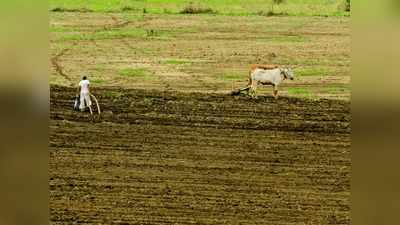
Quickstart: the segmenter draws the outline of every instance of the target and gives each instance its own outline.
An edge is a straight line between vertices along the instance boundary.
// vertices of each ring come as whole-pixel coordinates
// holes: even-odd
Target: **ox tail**
[[[248,80],[247,78],[248,84],[246,85],[250,86],[252,83],[252,77],[251,79],[252,70],[249,71]]]

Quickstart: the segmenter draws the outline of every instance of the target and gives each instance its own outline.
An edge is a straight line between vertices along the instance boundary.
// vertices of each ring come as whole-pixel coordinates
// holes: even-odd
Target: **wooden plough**
[[[248,92],[246,93],[247,95],[250,88],[250,86],[248,86],[246,87],[234,90],[231,91],[231,95],[233,96],[235,95],[239,95],[244,91]]]
[[[98,112],[99,116],[101,114],[101,110],[97,99],[93,94],[90,94],[91,98],[93,98],[95,100]],[[92,110],[91,113],[92,114],[93,114]]]
[[[80,99],[79,96],[76,96],[74,103],[74,110],[76,111],[80,111],[79,107],[80,103]],[[97,111],[99,115],[101,114],[101,110],[97,99],[93,94],[90,94],[91,100],[92,98],[95,102],[97,107]],[[93,112],[91,106],[89,106],[90,114],[93,115]]]

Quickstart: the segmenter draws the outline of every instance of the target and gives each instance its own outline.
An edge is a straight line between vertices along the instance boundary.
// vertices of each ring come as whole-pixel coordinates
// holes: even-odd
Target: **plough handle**
[[[97,107],[99,116],[101,113],[101,112],[99,104],[97,98],[92,94],[89,95],[95,100]]]

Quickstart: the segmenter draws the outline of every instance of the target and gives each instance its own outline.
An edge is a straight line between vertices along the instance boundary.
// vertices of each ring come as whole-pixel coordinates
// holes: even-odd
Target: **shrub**
[[[168,9],[164,8],[163,11],[164,14],[171,14],[171,11]]]
[[[274,11],[270,10],[269,10],[266,12],[262,10],[258,12],[257,11],[257,15],[262,16],[268,16],[266,17],[273,16],[286,16],[289,14],[286,12],[275,13]]]
[[[274,6],[277,5],[279,5],[285,2],[285,0],[272,0],[271,10],[272,14],[271,12],[272,15],[271,16],[275,14],[274,10]]]
[[[125,6],[120,10],[125,11],[137,11],[137,9],[129,6]]]
[[[277,4],[277,5],[281,4],[285,2],[285,0],[273,0],[273,4]]]
[[[351,10],[351,1],[349,0],[344,0],[340,3],[342,4],[339,4],[338,9],[340,11],[350,12]]]
[[[49,11],[56,12],[79,12],[83,13],[88,12],[93,12],[93,10],[85,8],[76,8],[70,9],[61,7],[57,7],[52,9]]]
[[[351,5],[350,0],[346,0],[345,6],[345,10],[346,12],[350,12],[351,10]]]
[[[158,31],[157,30],[149,29],[147,30],[146,31],[146,36],[149,37],[155,37],[160,35]]]
[[[216,13],[215,11],[208,7],[203,7],[196,5],[192,3],[191,3],[183,8],[180,12],[182,14],[211,14]]]

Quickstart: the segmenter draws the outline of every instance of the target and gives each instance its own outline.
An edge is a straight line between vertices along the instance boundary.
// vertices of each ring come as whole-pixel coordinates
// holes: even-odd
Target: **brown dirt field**
[[[107,87],[93,89],[104,111],[102,116],[91,117],[86,113],[73,112],[71,108],[75,89],[51,85],[50,140],[50,224],[252,224],[297,225],[346,224],[350,224],[350,102],[334,100],[312,100],[283,97],[277,100],[263,96],[255,100],[245,97],[220,94],[188,93],[169,91],[128,89]]]
[[[223,93],[237,87],[245,85],[250,64],[274,64],[291,66],[297,75],[296,80],[284,83],[280,91],[282,95],[298,97],[341,99],[350,99],[350,19],[346,17],[283,17],[204,15],[174,15],[162,14],[158,15],[130,13],[89,13],[65,12],[63,13],[51,13],[50,19],[51,39],[51,57],[57,59],[58,64],[53,63],[50,79],[51,83],[65,86],[76,85],[83,74],[87,74],[95,85],[103,87],[116,86],[128,88],[168,90],[187,92],[204,92]],[[122,69],[146,69],[150,75],[128,77],[119,75]],[[271,88],[260,88],[261,94],[271,94]]]

